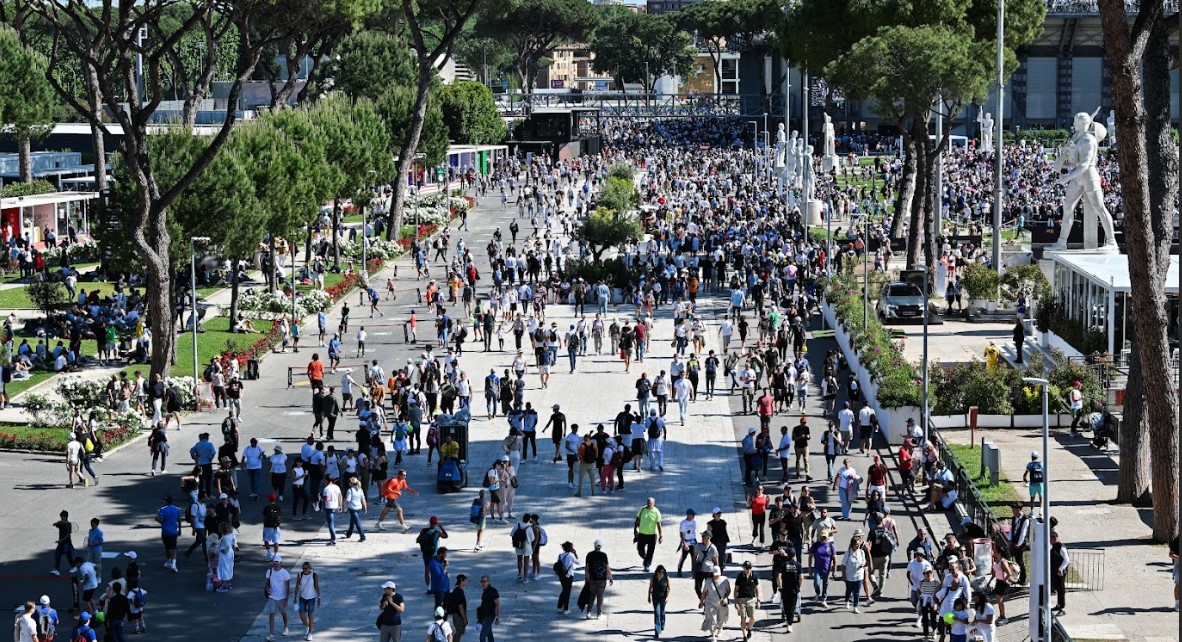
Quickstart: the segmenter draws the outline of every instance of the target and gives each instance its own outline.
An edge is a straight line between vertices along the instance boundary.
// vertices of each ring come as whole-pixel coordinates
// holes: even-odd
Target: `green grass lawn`
[[[30,377],[26,379],[20,380],[14,379],[5,386],[7,395],[10,399],[16,395],[20,394],[48,379],[55,375],[52,372],[43,370],[35,370],[30,372]]]
[[[973,448],[968,445],[945,443],[961,463],[965,471],[976,484],[984,499],[992,506],[997,506],[1014,502],[1023,499],[1013,483],[1009,481],[1004,471],[999,474],[999,483],[995,486],[988,485],[988,480],[983,476],[981,466],[981,452],[979,447]]]
[[[229,341],[235,350],[243,350],[252,344],[259,338],[261,334],[240,334],[228,332],[229,319],[225,317],[216,317],[203,322],[206,332],[197,334],[198,364],[204,365],[213,357],[227,350]],[[176,364],[172,366],[172,373],[178,376],[193,376],[192,335],[190,331],[178,335],[176,346]],[[256,328],[264,335],[270,330],[273,321],[253,319]],[[136,364],[123,369],[130,377],[136,369],[146,374],[148,368],[147,364]]]
[[[27,289],[25,285],[17,287],[0,290],[0,310],[25,309],[35,309],[34,305],[27,295]],[[114,294],[114,284],[107,282],[80,282],[77,287],[78,294],[84,291],[88,293],[97,290],[100,297],[110,296]]]

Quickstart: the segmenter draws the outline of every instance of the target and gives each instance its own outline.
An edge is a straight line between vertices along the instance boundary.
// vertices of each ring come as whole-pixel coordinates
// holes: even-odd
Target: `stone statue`
[[[1067,187],[1062,208],[1063,225],[1059,240],[1047,249],[1053,251],[1067,250],[1067,240],[1073,225],[1076,206],[1082,203],[1084,235],[1084,249],[1105,252],[1119,252],[1115,237],[1113,220],[1104,203],[1101,183],[1096,164],[1100,142],[1107,135],[1104,126],[1094,121],[1094,116],[1082,112],[1075,115],[1073,128],[1075,132],[1055,164],[1056,169],[1067,168],[1068,172],[1057,181]],[[1103,246],[1098,247],[1096,218],[1103,227],[1106,237]]]
[[[811,152],[811,146],[807,146],[807,134],[800,137],[797,141],[794,152],[796,157],[796,169],[791,178],[791,186],[796,189],[801,189],[803,177],[806,165],[810,160],[812,156],[806,156],[806,147]]]
[[[835,133],[833,124],[830,116],[826,113],[823,114],[824,122],[822,128],[822,148],[821,171],[825,173],[829,173],[838,167],[840,161],[835,152]]]
[[[814,198],[815,186],[815,178],[811,160],[815,149],[812,145],[806,145],[805,150],[804,163],[801,168],[801,186],[803,193],[803,198],[808,202]]]
[[[785,126],[781,123],[777,127],[775,154],[774,165],[777,170],[783,168],[786,162],[787,148],[787,144],[785,132]]]
[[[787,142],[783,168],[782,166],[782,179],[784,184],[793,185],[795,182],[795,175],[799,169],[798,132],[793,130]]]
[[[984,113],[982,108],[978,114],[977,121],[980,125],[981,129],[981,144],[980,151],[983,153],[993,153],[994,149],[993,143],[994,129],[994,121],[990,113]]]
[[[1107,118],[1108,138],[1108,146],[1113,148],[1116,144],[1116,129],[1115,114],[1114,110],[1110,110]]]

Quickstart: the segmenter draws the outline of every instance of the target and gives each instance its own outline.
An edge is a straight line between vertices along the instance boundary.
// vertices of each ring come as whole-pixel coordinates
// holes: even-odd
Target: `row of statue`
[[[1063,223],[1059,240],[1047,249],[1051,251],[1067,250],[1067,240],[1073,225],[1077,207],[1082,209],[1085,251],[1117,252],[1113,219],[1104,202],[1103,191],[1097,166],[1101,142],[1107,137],[1109,145],[1114,144],[1115,117],[1111,111],[1108,117],[1108,128],[1095,121],[1095,115],[1082,112],[1075,115],[1072,137],[1061,151],[1054,165],[1056,170],[1067,171],[1057,181],[1066,188],[1062,208]],[[781,189],[788,191],[791,204],[795,206],[797,192],[807,202],[812,202],[815,191],[815,172],[829,173],[839,166],[839,159],[835,152],[834,128],[830,117],[825,113],[822,129],[822,155],[818,161],[814,156],[814,147],[796,131],[786,134],[784,123],[778,126],[773,167]],[[991,114],[979,112],[977,121],[981,126],[981,152],[993,152],[993,119]],[[1098,227],[1105,231],[1105,242],[1101,245],[1098,239]]]

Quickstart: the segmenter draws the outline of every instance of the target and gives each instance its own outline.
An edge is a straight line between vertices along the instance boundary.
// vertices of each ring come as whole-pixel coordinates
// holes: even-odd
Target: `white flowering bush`
[[[272,293],[264,290],[241,294],[239,300],[239,310],[261,318],[273,318],[286,315],[290,316],[292,312],[292,303],[290,297],[278,291]],[[304,293],[298,293],[296,301],[296,315],[305,316],[317,313],[331,306],[331,297],[324,291],[315,289]],[[228,306],[222,309],[223,314],[228,314]]]
[[[389,241],[371,237],[365,253],[367,259],[378,259],[385,261],[400,257],[406,250],[399,246],[396,241]],[[341,257],[359,262],[362,258],[362,248],[360,242],[353,242],[341,241],[339,244]]]

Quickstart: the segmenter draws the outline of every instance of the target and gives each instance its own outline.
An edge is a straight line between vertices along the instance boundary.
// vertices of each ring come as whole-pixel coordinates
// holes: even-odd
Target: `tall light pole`
[[[791,131],[790,116],[791,72],[791,67],[789,59],[785,58],[784,61],[785,66],[784,119],[785,134],[789,135]],[[786,178],[784,182],[784,192],[783,196],[784,200],[785,214],[789,209],[789,195],[791,191],[791,186]],[[784,151],[786,156],[791,150],[786,147]],[[787,163],[785,158],[785,165]]]
[[[869,253],[868,238],[864,234],[862,255],[863,263],[863,277],[864,281],[863,285],[864,293],[864,322],[863,327],[865,331],[868,327],[869,305],[869,284],[868,275]],[[829,212],[827,218],[831,218],[831,212]]]
[[[803,73],[802,86],[802,130],[803,164],[799,169],[802,173],[807,172],[810,177],[812,174],[812,156],[809,152],[809,103],[810,97],[809,76],[806,69]],[[809,214],[810,197],[807,188],[802,190],[804,202],[802,219],[807,222]],[[831,248],[833,239],[828,239]],[[827,255],[827,264],[832,258]]]
[[[1050,505],[1049,498],[1050,479],[1049,472],[1049,411],[1048,380],[1042,378],[1026,377],[1022,380],[1028,384],[1041,386],[1043,425],[1042,448],[1043,485],[1042,502],[1042,533],[1044,581],[1040,590],[1042,599],[1041,607],[1042,613],[1042,642],[1051,642],[1051,607],[1050,602],[1051,570],[1051,550],[1050,537],[1051,529],[1049,509]]]
[[[209,243],[211,238],[202,236],[190,237],[191,268],[190,273],[190,286],[192,329],[192,353],[193,363],[192,367],[194,383],[194,411],[199,410],[199,397],[198,390],[199,382],[198,365],[197,329],[198,323],[196,307],[197,303],[196,280],[196,256],[195,247],[196,243]]]
[[[997,0],[997,36],[996,67],[997,79],[997,113],[994,151],[995,155],[994,172],[995,183],[994,189],[993,236],[992,258],[994,270],[1000,275],[1002,270],[1001,251],[1001,230],[1002,222],[1004,177],[1003,172],[1003,159],[1004,141],[1003,136],[1004,124],[1004,30],[1005,0]]]
[[[913,269],[923,269],[923,306],[922,311],[923,317],[922,362],[921,366],[922,378],[922,405],[921,422],[924,440],[922,447],[926,447],[928,439],[929,421],[928,422],[929,406],[928,386],[929,376],[928,372],[929,366],[929,354],[928,350],[930,297],[929,288],[929,267],[925,264],[914,264]]]

